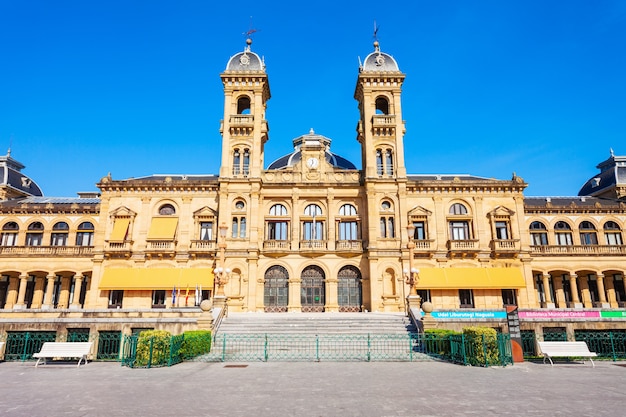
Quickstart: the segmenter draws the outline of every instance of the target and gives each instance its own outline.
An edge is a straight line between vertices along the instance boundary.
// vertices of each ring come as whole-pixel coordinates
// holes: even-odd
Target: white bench
[[[591,362],[592,366],[595,367],[594,361],[590,358],[598,356],[595,352],[590,352],[586,343],[581,341],[577,342],[561,341],[537,341],[539,348],[544,357],[544,364],[547,358],[550,361],[551,365],[554,365],[552,358],[561,357],[570,357],[583,358],[583,363],[585,358],[588,358]]]
[[[82,361],[87,362],[87,357],[90,353],[93,342],[44,342],[40,352],[33,354],[33,357],[39,358],[35,366],[36,368],[42,359],[43,359],[45,365],[47,358],[79,358],[78,365],[79,367]]]

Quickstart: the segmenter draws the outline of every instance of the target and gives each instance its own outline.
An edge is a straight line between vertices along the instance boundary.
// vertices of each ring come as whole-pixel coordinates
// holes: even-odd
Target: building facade
[[[524,197],[525,182],[519,176],[501,180],[469,176],[406,174],[401,88],[405,78],[393,56],[381,51],[378,42],[359,67],[354,96],[360,111],[356,135],[361,151],[361,168],[331,151],[331,139],[311,131],[293,139],[293,151],[267,165],[263,155],[270,136],[266,112],[271,93],[264,61],[253,51],[249,40],[244,50],[231,57],[221,75],[224,91],[224,114],[220,129],[222,138],[220,175],[176,175],[123,179],[103,178],[97,183],[100,193],[83,193],[77,198],[48,198],[10,154],[0,159],[3,177],[0,186],[0,336],[15,331],[53,330],[61,333],[84,327],[93,333],[111,331],[128,333],[139,328],[161,328],[176,332],[197,327],[200,301],[223,289],[229,312],[405,312],[412,279],[422,300],[431,302],[441,326],[457,328],[472,322],[507,328],[500,314],[510,304],[527,313],[521,327],[541,332],[544,327],[626,329],[624,275],[626,268],[626,247],[621,236],[626,225],[626,158],[611,155],[575,197]]]

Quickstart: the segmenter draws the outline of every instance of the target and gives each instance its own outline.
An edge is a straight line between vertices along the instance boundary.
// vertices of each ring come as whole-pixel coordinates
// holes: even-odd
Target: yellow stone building
[[[250,40],[243,51],[231,57],[221,75],[224,91],[224,115],[221,125],[221,165],[219,175],[177,175],[124,179],[102,178],[97,185],[101,193],[84,193],[75,198],[46,198],[35,182],[23,173],[24,166],[8,154],[1,158],[0,211],[0,337],[8,332],[34,330],[107,332],[129,332],[142,328],[163,328],[175,333],[197,327],[200,300],[216,298],[227,303],[229,312],[406,312],[411,280],[423,301],[431,301],[439,326],[457,328],[473,321],[507,330],[501,313],[506,305],[518,305],[523,328],[540,332],[545,327],[626,329],[624,278],[626,251],[621,233],[626,225],[626,158],[613,156],[598,166],[600,173],[581,188],[580,196],[552,198],[524,197],[525,182],[514,174],[509,181],[469,176],[406,174],[401,90],[405,77],[394,58],[380,49],[378,42],[359,67],[354,96],[360,109],[356,138],[361,149],[361,168],[331,151],[331,139],[311,131],[293,139],[294,150],[273,162],[264,161],[269,129],[266,111],[271,94],[264,61],[251,48]]]

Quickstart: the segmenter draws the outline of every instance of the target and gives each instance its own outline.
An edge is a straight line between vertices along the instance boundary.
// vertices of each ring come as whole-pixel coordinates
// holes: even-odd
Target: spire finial
[[[610,156],[613,157],[614,157],[614,152],[613,148],[610,148]]]
[[[375,49],[378,53],[379,49],[379,43],[378,39],[377,34],[380,28],[377,24],[375,19],[374,21],[374,32],[373,30],[374,45]]]
[[[252,27],[252,16],[250,16],[250,23],[249,28],[245,33],[244,31],[243,35],[246,35],[246,45],[247,45],[245,49],[246,51],[250,51],[250,46],[252,43],[252,36],[255,32],[259,31],[258,30]]]

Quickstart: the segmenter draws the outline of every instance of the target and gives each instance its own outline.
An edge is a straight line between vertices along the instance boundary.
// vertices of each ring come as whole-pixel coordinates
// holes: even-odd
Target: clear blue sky
[[[218,127],[223,116],[223,92],[219,76],[231,56],[245,48],[245,30],[256,28],[252,50],[265,57],[272,95],[267,112],[270,130],[264,166],[292,150],[292,139],[312,129],[333,140],[331,150],[361,166],[355,130],[359,115],[353,96],[359,61],[372,51],[374,21],[378,23],[381,49],[395,57],[406,77],[403,92],[403,116],[406,121],[406,163],[409,174],[468,174],[509,180],[513,171],[530,183],[526,195],[576,195],[583,182],[597,172],[595,165],[609,157],[610,147],[619,155],[626,155],[626,0],[586,0],[377,1],[245,2],[171,1],[63,1],[0,0],[0,154],[11,147],[12,156],[26,165],[25,173],[37,182],[47,196],[74,196],[76,192],[97,190],[95,183],[109,172],[115,180],[154,174],[218,174],[221,139]]]

